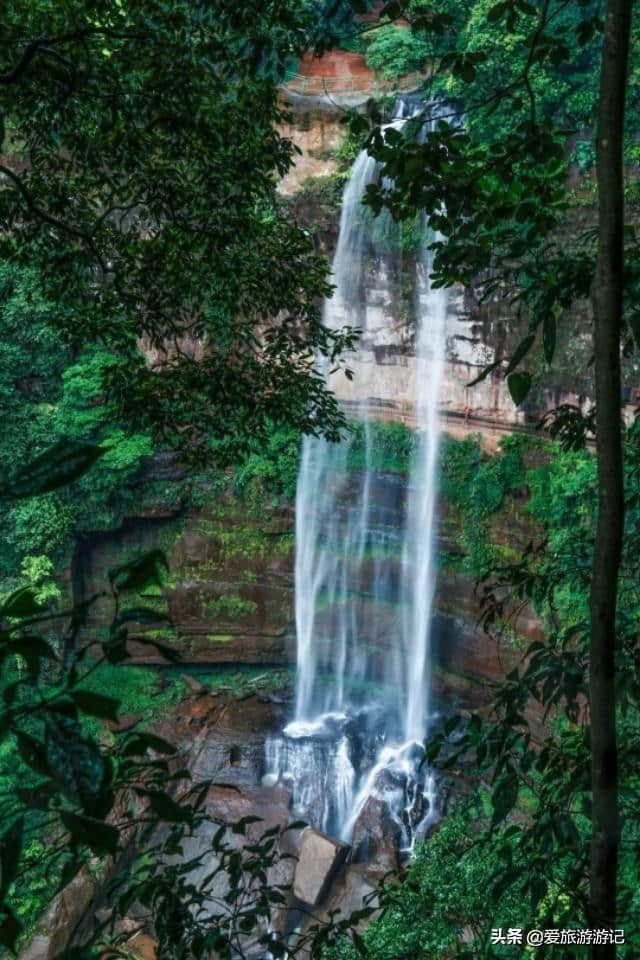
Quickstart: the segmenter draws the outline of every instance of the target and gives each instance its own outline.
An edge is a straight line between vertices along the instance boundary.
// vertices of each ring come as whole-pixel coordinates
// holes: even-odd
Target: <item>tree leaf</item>
[[[487,21],[491,23],[496,22],[504,15],[509,6],[509,2],[499,2],[489,9],[487,16]]]
[[[507,378],[508,386],[513,401],[516,405],[520,405],[526,397],[531,387],[531,374],[524,372],[517,372],[512,374]]]
[[[36,600],[36,592],[34,588],[30,586],[25,586],[13,592],[4,602],[0,608],[0,618],[25,618],[38,615],[44,608],[43,604]]]
[[[527,355],[535,341],[535,333],[530,333],[523,339],[514,352],[505,371],[505,377],[515,370],[523,358]]]
[[[101,853],[106,852],[112,854],[117,852],[119,835],[116,827],[94,818],[64,810],[60,814],[61,820],[76,841],[87,846],[95,853]]]
[[[87,472],[94,463],[105,453],[106,449],[95,444],[85,443],[67,439],[63,439],[51,447],[21,470],[4,490],[5,494],[14,499],[25,498],[45,493],[69,484]]]
[[[159,816],[162,821],[172,823],[186,822],[190,820],[193,812],[191,808],[187,806],[182,806],[165,793],[159,791],[141,790],[138,792],[147,797],[152,810]]]
[[[494,369],[500,365],[501,360],[496,360],[484,368],[478,376],[464,386],[470,387],[474,386],[479,383],[483,381]]]
[[[515,804],[518,794],[518,780],[514,772],[508,771],[498,782],[494,787],[491,799],[493,807],[492,827],[504,820]]]
[[[118,720],[118,710],[120,703],[118,700],[86,690],[76,689],[71,692],[71,696],[79,710],[85,714],[117,722]]]
[[[15,654],[19,654],[25,661],[29,670],[33,673],[38,673],[41,659],[58,660],[57,656],[49,643],[41,637],[32,635],[21,635],[3,648],[3,652],[5,650]]]
[[[29,789],[17,788],[16,794],[24,805],[33,809],[44,810],[48,810],[51,798],[56,794],[57,789],[53,783],[45,783],[33,789]]]
[[[156,549],[139,556],[130,562],[112,569],[109,573],[109,579],[115,592],[119,593],[131,590],[137,590],[152,583],[158,586],[162,586],[162,570],[169,570],[165,555],[161,550]]]
[[[85,809],[89,809],[100,793],[105,781],[105,761],[97,746],[90,737],[84,735],[76,717],[57,713],[50,710],[45,717],[45,754],[50,777],[55,780],[70,799],[81,802]],[[75,712],[75,704],[69,703]]]
[[[135,637],[136,642],[139,643],[153,646],[167,660],[173,663],[178,663],[182,662],[182,657],[179,651],[170,646],[155,639],[148,638],[143,633]]]
[[[15,734],[20,754],[25,763],[36,772],[44,776],[49,777],[50,773],[44,745],[41,741],[37,740],[30,735],[23,731],[16,731]]]

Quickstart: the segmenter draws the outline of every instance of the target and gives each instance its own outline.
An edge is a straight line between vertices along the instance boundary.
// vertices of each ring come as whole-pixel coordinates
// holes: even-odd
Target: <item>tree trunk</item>
[[[616,921],[616,879],[618,856],[618,777],[614,656],[616,644],[615,626],[618,578],[622,546],[624,505],[621,430],[621,390],[620,357],[623,280],[623,127],[632,0],[607,0],[600,86],[597,144],[597,174],[599,198],[599,238],[596,271],[592,291],[594,334],[599,510],[592,569],[591,598],[590,696],[593,817],[591,847],[591,876],[589,922],[591,928],[614,928]],[[613,944],[593,946],[591,956],[600,960],[615,958],[616,950]]]

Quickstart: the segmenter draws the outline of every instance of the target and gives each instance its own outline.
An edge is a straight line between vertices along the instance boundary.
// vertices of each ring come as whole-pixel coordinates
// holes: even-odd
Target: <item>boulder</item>
[[[310,906],[317,906],[327,894],[334,879],[347,857],[351,848],[309,827],[303,834],[300,849],[299,859],[294,873],[294,896]]]
[[[338,911],[338,919],[349,917],[355,912],[371,906],[375,911],[379,909],[379,893],[381,877],[380,873],[369,870],[369,865],[363,864],[349,864],[345,869],[332,889],[329,898],[320,911],[316,915],[321,922],[330,922],[332,911]],[[366,917],[358,923],[357,928],[361,931],[368,925]]]
[[[355,863],[375,863],[381,870],[398,870],[398,850],[402,843],[402,830],[388,803],[379,797],[369,796],[355,824],[352,841]]]

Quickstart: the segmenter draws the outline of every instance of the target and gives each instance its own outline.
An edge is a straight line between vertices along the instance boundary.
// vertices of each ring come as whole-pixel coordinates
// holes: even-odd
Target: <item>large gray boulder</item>
[[[310,906],[315,906],[322,902],[349,853],[349,847],[312,828],[307,828],[302,835],[299,857],[294,876],[294,896]]]

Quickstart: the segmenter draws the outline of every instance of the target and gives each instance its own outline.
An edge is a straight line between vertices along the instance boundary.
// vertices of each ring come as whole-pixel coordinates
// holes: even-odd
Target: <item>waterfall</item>
[[[406,740],[423,740],[426,730],[426,722],[430,713],[430,630],[432,606],[435,589],[434,542],[436,533],[437,481],[437,466],[439,443],[438,407],[444,366],[447,295],[444,289],[432,289],[429,284],[430,258],[426,255],[420,268],[418,327],[416,342],[416,369],[415,404],[418,427],[418,444],[412,467],[403,548],[403,591],[405,600],[402,636],[406,672],[405,676],[406,702],[404,717],[404,736]]]
[[[357,449],[352,435],[336,445],[311,436],[304,439],[297,489],[296,514],[295,611],[297,639],[297,677],[295,719],[267,745],[267,768],[292,783],[295,807],[321,827],[350,839],[359,815],[370,796],[383,796],[378,786],[385,769],[403,777],[405,799],[394,812],[409,847],[418,809],[424,819],[433,814],[435,786],[431,774],[419,771],[416,749],[426,735],[430,714],[430,623],[435,584],[433,542],[435,533],[438,438],[438,405],[443,371],[447,305],[446,292],[429,287],[430,262],[425,231],[415,266],[415,382],[413,388],[417,436],[405,503],[398,483],[374,470],[372,425],[361,423]],[[344,192],[338,241],[333,263],[334,294],[324,305],[324,324],[335,329],[349,322],[363,329],[361,351],[367,341],[367,292],[372,282],[384,276],[388,249],[399,229],[386,211],[374,219],[362,202],[367,185],[378,181],[381,166],[363,150],[355,161]],[[399,130],[418,109],[407,97],[398,101],[391,123]],[[358,470],[350,463],[359,454]]]

